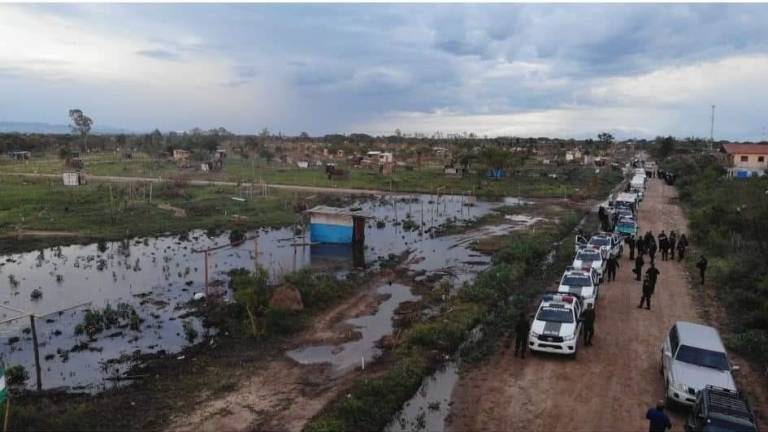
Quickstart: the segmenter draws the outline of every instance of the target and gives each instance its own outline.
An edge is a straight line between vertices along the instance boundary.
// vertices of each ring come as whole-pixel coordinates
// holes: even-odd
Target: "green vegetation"
[[[85,172],[90,175],[105,176],[172,178],[183,174],[191,178],[237,182],[261,182],[273,184],[315,186],[320,187],[389,190],[405,192],[468,194],[490,197],[513,196],[538,197],[601,197],[620,179],[620,172],[605,168],[596,176],[593,168],[576,165],[543,165],[534,161],[519,161],[508,177],[497,180],[486,179],[484,168],[476,167],[478,173],[459,177],[448,177],[444,175],[442,167],[432,166],[416,169],[397,168],[392,176],[384,176],[375,169],[354,168],[341,164],[340,168],[350,172],[349,180],[330,180],[321,168],[300,169],[294,166],[276,165],[261,158],[245,158],[234,156],[227,158],[222,171],[205,173],[188,170],[180,171],[172,160],[153,160],[145,155],[138,155],[130,160],[123,160],[112,154],[96,154],[85,159]],[[62,170],[62,162],[52,157],[21,162],[1,161],[0,166],[4,172],[40,173],[59,174]]]
[[[295,222],[294,206],[297,198],[294,194],[275,194],[268,196],[247,196],[244,202],[232,200],[232,196],[239,196],[238,188],[219,186],[193,187],[182,181],[153,185],[151,190],[152,202],[149,202],[150,184],[91,184],[78,187],[66,187],[57,179],[30,179],[0,176],[0,236],[13,236],[20,230],[37,230],[59,232],[60,238],[23,238],[10,242],[1,242],[0,251],[32,249],[57,243],[105,239],[114,240],[129,237],[185,232],[197,228],[230,228],[237,225],[243,228],[262,226],[278,226]]]
[[[725,172],[711,155],[677,156],[663,162],[662,167],[673,171],[680,176],[676,184],[680,193],[679,197],[687,210],[690,222],[690,239],[694,248],[688,256],[690,264],[698,260],[698,253],[703,254],[708,259],[707,286],[713,287],[717,300],[728,309],[730,335],[725,337],[732,349],[764,364],[768,363],[768,247],[768,230],[764,229],[768,217],[768,178],[732,179],[725,178]],[[692,268],[692,273],[698,275],[697,270]],[[696,290],[703,289],[696,285]]]
[[[385,372],[364,375],[341,397],[332,403],[305,428],[310,432],[374,430],[382,430],[409,398],[417,391],[423,379],[439,367],[445,356],[456,352],[475,326],[482,325],[483,336],[472,343],[472,349],[464,349],[462,355],[470,360],[475,359],[492,351],[505,332],[512,328],[514,319],[528,307],[540,291],[542,285],[530,283],[531,278],[539,275],[540,264],[554,243],[572,231],[580,217],[573,212],[557,225],[550,225],[534,231],[516,232],[508,236],[494,257],[494,264],[480,275],[473,284],[465,286],[458,294],[437,305],[439,312],[434,318],[415,324],[404,330],[396,347],[384,357]],[[571,257],[572,247],[564,243],[558,248],[564,256]],[[565,260],[556,260],[552,265],[565,266]]]
[[[29,379],[29,374],[27,370],[21,365],[15,365],[5,369],[5,376],[7,385],[11,386],[15,386],[22,385]]]

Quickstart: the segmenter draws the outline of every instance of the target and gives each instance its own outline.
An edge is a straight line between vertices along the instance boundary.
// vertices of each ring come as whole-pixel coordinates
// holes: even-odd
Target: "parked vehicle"
[[[636,236],[639,231],[639,227],[637,223],[633,217],[627,216],[620,216],[613,230],[618,234],[625,236]]]
[[[579,319],[582,309],[582,305],[580,300],[576,295],[547,294],[543,296],[531,326],[529,337],[529,349],[534,351],[573,355],[575,357],[582,325]]]
[[[699,392],[695,403],[685,425],[685,432],[711,432],[722,431],[745,432],[758,432],[757,420],[755,414],[747,400],[740,393],[725,389],[712,386],[707,386]]]
[[[661,348],[661,372],[665,380],[666,396],[668,400],[689,406],[696,402],[697,393],[709,385],[715,386],[736,392],[735,384],[731,372],[738,369],[731,365],[727,357],[726,351],[717,330],[712,327],[678,320],[671,328]]]
[[[597,273],[601,282],[603,279],[607,265],[607,254],[598,247],[593,247],[586,247],[578,251],[574,259],[572,266],[575,268],[593,268]]]
[[[599,292],[599,276],[595,270],[589,267],[581,268],[577,268],[569,266],[565,271],[558,286],[558,293],[576,295],[582,300],[584,308],[589,304],[595,305]]]
[[[615,233],[599,233],[592,236],[587,244],[588,247],[597,247],[606,253],[606,257],[613,257],[617,258],[621,256],[623,252],[623,242],[621,237]]]

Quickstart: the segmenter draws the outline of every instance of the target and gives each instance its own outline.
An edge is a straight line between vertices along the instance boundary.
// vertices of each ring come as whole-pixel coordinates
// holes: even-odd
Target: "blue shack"
[[[365,225],[367,219],[372,219],[372,216],[359,209],[352,209],[338,208],[326,206],[317,206],[304,212],[310,216],[310,238],[312,243],[346,244],[363,245],[365,236]]]

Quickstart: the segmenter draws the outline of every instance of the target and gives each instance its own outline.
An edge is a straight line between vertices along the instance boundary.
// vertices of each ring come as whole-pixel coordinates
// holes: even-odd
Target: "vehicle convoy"
[[[603,279],[607,265],[607,255],[600,247],[589,246],[581,249],[577,252],[573,262],[572,267],[577,268],[592,268],[597,272],[599,282]]]
[[[699,392],[692,410],[687,419],[685,426],[685,432],[758,432],[757,420],[755,414],[747,400],[738,392],[712,386],[707,386]]]
[[[718,331],[712,327],[678,320],[671,328],[661,348],[661,372],[665,380],[666,396],[668,400],[688,406],[692,405],[696,402],[698,393],[708,385],[712,385],[732,391],[737,391],[731,372],[739,369],[730,364]]]
[[[529,350],[560,354],[576,355],[578,340],[583,326],[579,320],[582,309],[581,299],[574,295],[552,294],[545,294],[538,308],[529,333]]]
[[[582,299],[584,308],[589,304],[595,305],[599,292],[599,277],[596,271],[592,268],[576,268],[568,266],[565,271],[558,286],[558,293],[576,295]]]
[[[634,218],[627,216],[620,216],[613,230],[618,234],[628,237],[632,236],[632,237],[636,236],[639,231],[639,227],[637,223]]]

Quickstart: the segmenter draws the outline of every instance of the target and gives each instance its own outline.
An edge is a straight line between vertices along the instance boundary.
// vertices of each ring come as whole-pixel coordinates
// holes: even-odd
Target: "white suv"
[[[613,257],[617,258],[623,254],[623,243],[621,237],[615,233],[600,233],[592,236],[587,244],[588,247],[598,247],[602,250],[605,251],[608,257]]]
[[[579,250],[576,254],[576,256],[571,267],[578,268],[590,267],[596,270],[600,281],[603,279],[607,265],[607,254],[601,248],[593,246],[589,246]]]
[[[730,365],[724,346],[716,329],[711,327],[678,320],[673,326],[669,332],[662,347],[661,372],[665,379],[666,396],[669,400],[688,406],[693,405],[696,401],[697,393],[709,385],[736,391],[735,383],[730,371],[738,369]]]
[[[585,308],[589,304],[595,305],[599,290],[599,277],[596,271],[590,267],[581,268],[567,267],[562,277],[558,287],[558,293],[565,294],[576,294],[582,301]]]
[[[582,326],[579,320],[582,308],[581,301],[575,295],[553,294],[545,294],[542,299],[532,324],[529,336],[529,349],[535,351],[564,354],[576,355],[577,345]]]

